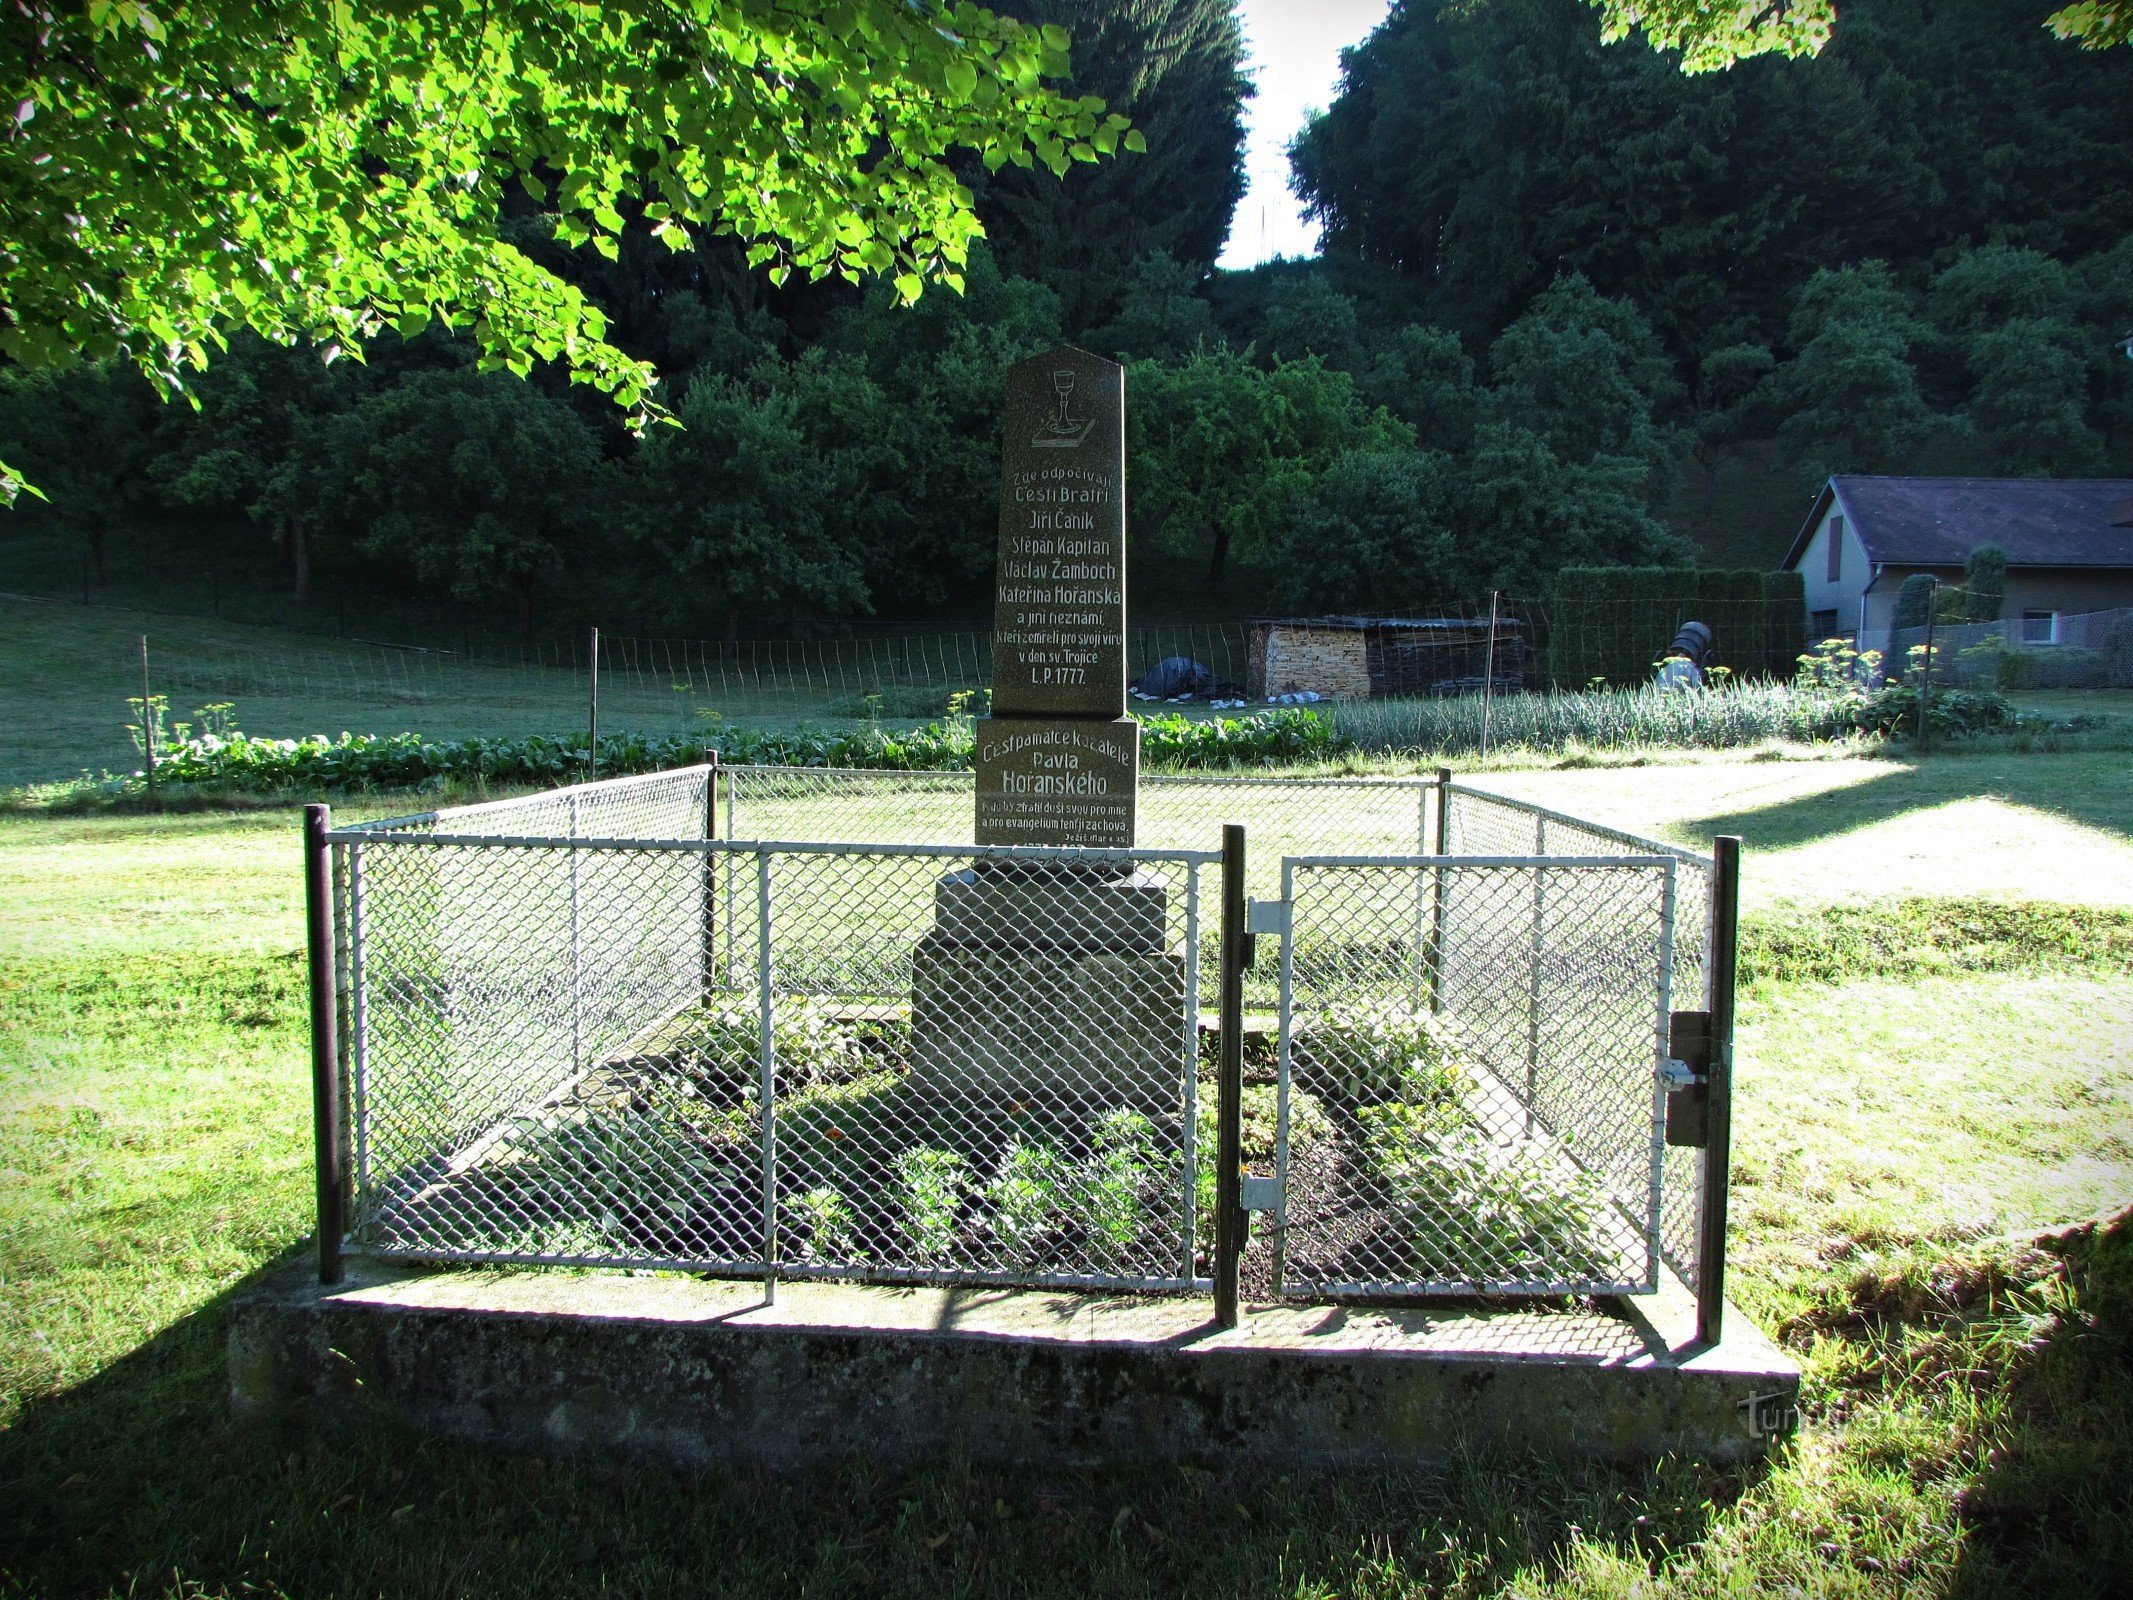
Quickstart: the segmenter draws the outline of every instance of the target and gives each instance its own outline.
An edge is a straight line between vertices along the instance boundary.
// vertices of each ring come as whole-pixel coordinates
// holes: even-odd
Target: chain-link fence
[[[346,949],[355,1241],[384,1257],[675,1267],[741,1273],[1183,1289],[1195,1282],[1198,1083],[1199,882],[1210,852],[986,850],[943,844],[748,843],[708,838],[712,769],[704,768],[342,831],[339,843]]]
[[[1244,974],[1245,1156],[1285,1178],[1284,1227],[1260,1230],[1246,1273],[1286,1294],[1628,1292],[1652,1287],[1659,1252],[1686,1277],[1694,1272],[1699,1174],[1659,1143],[1668,1008],[1700,982],[1706,859],[1437,780],[1146,779],[1139,848],[1112,852],[980,849],[970,843],[970,775],[698,767],[344,829],[331,834],[350,1244],[396,1258],[664,1267],[721,1273],[1190,1289],[1213,1271],[1216,945],[1220,822],[1247,823],[1254,890],[1291,911],[1281,957]]]
[[[1931,631],[1934,681],[1941,686],[2009,690],[2133,688],[2133,607],[2079,613],[2030,609],[1994,622],[1939,622]],[[1891,677],[1916,678],[1930,631],[1921,625],[1892,629],[1884,669]]]

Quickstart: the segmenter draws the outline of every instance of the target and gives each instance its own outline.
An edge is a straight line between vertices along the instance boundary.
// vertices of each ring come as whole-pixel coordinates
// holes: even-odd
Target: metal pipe
[[[1727,1214],[1730,1171],[1730,1130],[1738,941],[1738,920],[1741,837],[1722,834],[1713,841],[1715,866],[1711,888],[1707,1009],[1710,1016],[1710,1062],[1697,1291],[1699,1343],[1716,1344],[1722,1338],[1725,1286]]]
[[[1216,1257],[1214,1265],[1215,1320],[1222,1328],[1234,1328],[1239,1322],[1239,1283],[1247,1220],[1242,1204],[1241,1120],[1243,976],[1245,948],[1245,828],[1237,823],[1223,828],[1221,954],[1219,1005],[1218,1127],[1216,1185]]]
[[[305,807],[304,852],[309,999],[312,1042],[318,1269],[320,1284],[333,1285],[343,1280],[344,1176],[340,1145],[341,1118],[331,869],[327,836],[330,829],[330,809],[323,803]]]

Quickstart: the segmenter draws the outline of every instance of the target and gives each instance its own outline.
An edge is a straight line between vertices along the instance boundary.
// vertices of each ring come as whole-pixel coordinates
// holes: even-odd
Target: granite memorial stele
[[[976,725],[976,842],[981,846],[1128,848],[1135,842],[1139,725],[1125,714],[1126,529],[1123,367],[1072,347],[1060,347],[1009,369],[1005,410],[991,715]],[[936,924],[914,952],[913,1082],[937,1092],[1163,1109],[1178,1104],[1188,1038],[1182,954],[1167,947],[1167,884],[1127,862],[988,861],[942,879],[936,887]]]

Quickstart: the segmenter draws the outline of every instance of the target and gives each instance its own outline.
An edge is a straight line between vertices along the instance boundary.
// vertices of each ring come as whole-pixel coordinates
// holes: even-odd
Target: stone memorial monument
[[[1123,849],[1134,844],[1140,729],[1125,713],[1124,368],[1075,348],[1061,347],[1013,366],[1008,375],[1000,513],[991,716],[976,725],[976,840],[977,844]],[[936,887],[936,924],[915,951],[911,1066],[914,1084],[939,1090],[1176,1107],[1189,1020],[1182,954],[1167,948],[1167,884],[1127,863],[995,860],[942,879]]]

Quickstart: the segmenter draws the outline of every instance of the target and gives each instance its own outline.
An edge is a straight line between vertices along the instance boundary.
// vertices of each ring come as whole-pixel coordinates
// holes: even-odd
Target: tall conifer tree
[[[1041,169],[1003,169],[988,180],[979,204],[1002,272],[1044,281],[1060,293],[1066,328],[1077,336],[1116,316],[1139,260],[1160,251],[1199,274],[1210,268],[1226,239],[1233,210],[1244,190],[1242,106],[1252,89],[1243,71],[1243,39],[1233,0],[1010,0],[998,10],[1026,21],[1058,24],[1073,36],[1071,92],[1100,96],[1147,137],[1147,151],[1099,164],[1076,163],[1061,179]]]

